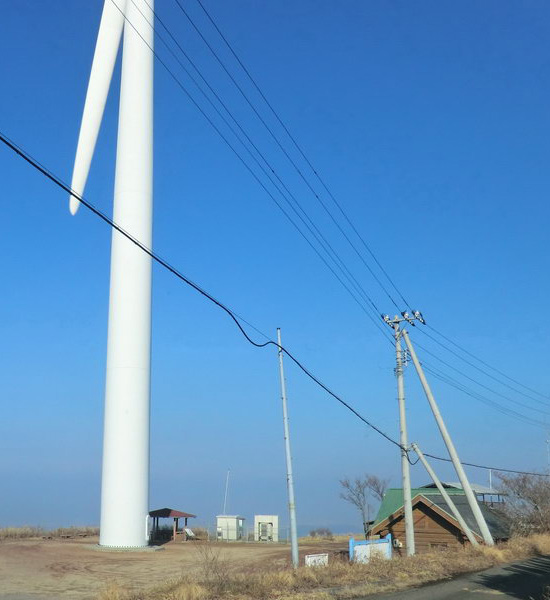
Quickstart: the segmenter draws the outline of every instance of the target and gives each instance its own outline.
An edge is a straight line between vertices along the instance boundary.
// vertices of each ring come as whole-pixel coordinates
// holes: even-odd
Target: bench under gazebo
[[[153,519],[151,534],[151,542],[166,540],[168,536],[164,535],[166,530],[161,530],[159,526],[159,519],[172,518],[173,522],[172,534],[171,539],[175,541],[179,533],[182,537],[182,541],[187,541],[188,537],[192,537],[192,532],[188,528],[188,518],[196,518],[196,515],[168,508],[161,508],[163,509],[154,510],[149,512],[149,516]],[[181,518],[183,521],[183,526],[180,532],[178,527]]]

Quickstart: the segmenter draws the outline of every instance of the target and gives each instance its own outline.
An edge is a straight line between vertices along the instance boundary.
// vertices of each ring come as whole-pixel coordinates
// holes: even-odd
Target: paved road
[[[550,556],[540,556],[521,562],[493,568],[482,572],[461,577],[447,582],[430,585],[420,588],[392,594],[370,596],[364,600],[481,600],[485,598],[499,600],[513,599],[518,600],[542,600],[545,586],[550,586]]]

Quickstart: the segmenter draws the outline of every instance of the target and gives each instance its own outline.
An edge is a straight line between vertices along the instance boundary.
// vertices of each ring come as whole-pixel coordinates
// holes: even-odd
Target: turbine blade
[[[105,0],[94,55],[86,97],[76,153],[71,186],[72,190],[80,196],[83,194],[101,123],[120,42],[124,23],[124,12],[126,8],[126,0]],[[74,196],[70,196],[70,211],[73,216],[78,210],[80,203]]]

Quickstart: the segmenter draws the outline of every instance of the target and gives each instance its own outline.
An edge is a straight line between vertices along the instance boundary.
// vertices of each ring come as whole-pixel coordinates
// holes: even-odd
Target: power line
[[[309,370],[288,350],[274,341],[254,327],[254,329],[268,340],[262,343],[254,341],[248,334],[241,324],[241,320],[248,325],[251,325],[239,316],[235,312],[187,277],[152,250],[120,226],[112,219],[81,196],[77,194],[63,181],[6,136],[0,131],[0,141],[17,154],[33,167],[68,194],[74,197],[99,218],[121,234],[149,256],[157,263],[224,311],[234,322],[245,339],[256,348],[264,348],[268,346],[273,346],[284,352],[296,365],[306,375],[315,383],[368,426],[388,441],[400,448],[400,444],[363,416],[347,402],[334,392]]]
[[[546,424],[542,421],[537,420],[502,405],[470,389],[447,374],[443,374],[432,366],[430,366],[423,362],[423,366],[425,370],[441,381],[471,397],[489,406],[500,413],[525,423],[546,429]]]
[[[543,398],[548,401],[549,397],[511,377],[504,372],[486,362],[469,351],[436,329],[432,326],[428,324],[428,327],[434,331],[438,335],[456,347],[469,356],[480,362],[482,364],[491,369],[515,384]]]
[[[410,449],[404,447],[363,416],[347,402],[334,392],[309,370],[290,352],[284,347],[271,339],[201,287],[184,275],[155,252],[142,243],[92,204],[76,193],[63,181],[0,131],[0,141],[30,165],[68,194],[74,197],[95,215],[130,241],[149,256],[158,264],[220,308],[231,318],[247,341],[256,348],[264,348],[268,346],[273,346],[285,353],[304,374],[369,427],[388,441],[403,450],[409,455]],[[531,475],[550,476],[545,474],[492,467],[470,463],[461,463],[468,466],[499,471]],[[262,343],[254,341],[248,334],[242,325],[241,321],[248,325],[268,340]],[[428,457],[441,461],[450,462],[450,459],[425,453]],[[418,461],[413,462],[408,458],[412,465]]]
[[[543,405],[547,407],[549,406],[548,402],[544,402],[514,387],[489,373],[472,362],[465,358],[455,351],[444,344],[436,338],[420,328],[419,330],[426,336],[453,355],[494,381],[523,396],[535,402]],[[452,343],[449,339],[450,344]]]
[[[169,51],[223,121],[247,151],[258,166],[274,186],[297,216],[331,259],[355,288],[370,304],[378,317],[379,309],[364,288],[357,280],[330,243],[316,225],[295,196],[289,189],[279,175],[244,129],[224,102],[203,75],[196,65],[176,39],[164,22],[149,4],[147,0],[143,0],[152,11],[156,19],[179,49],[217,100],[263,161],[268,170],[262,166],[258,160],[242,140],[239,135],[228,122],[188,70],[181,62],[169,45],[148,20],[134,0],[130,0]],[[300,214],[273,180],[269,172],[274,175],[300,211]]]
[[[345,271],[349,271],[345,265],[341,267],[337,264],[336,265],[352,285],[370,301],[375,317],[368,312],[362,303],[342,280],[292,218],[267,188],[258,176],[193,97],[181,81],[143,37],[134,25],[127,17],[114,0],[110,0],[136,33],[185,94],[231,150],[277,206],[315,252],[320,259],[352,297],[375,326],[390,343],[392,343],[385,330],[378,320],[378,310],[375,304],[352,274],[347,275]],[[322,247],[324,247],[311,229],[274,182],[269,175],[242,141],[217,108],[212,103],[181,62],[175,57],[178,62],[213,106],[218,114],[249,153],[285,200]],[[334,259],[326,248],[323,248],[334,262],[338,263],[338,258]],[[295,202],[299,204],[295,198]],[[274,172],[272,168],[269,169]]]
[[[410,307],[410,305],[354,225],[315,168],[299,144],[266,96],[252,75],[238,55],[218,25],[201,0],[197,0],[197,2],[208,19],[252,84],[300,154],[324,188],[357,236],[406,306]],[[279,143],[270,129],[258,113],[238,83],[230,73],[225,65],[216,52],[208,42],[189,14],[183,7],[179,0],[175,0],[176,3],[237,88],[268,130],[274,139]],[[506,374],[483,361],[439,332],[435,328],[431,327],[438,334],[470,356],[520,386],[548,400],[548,397],[510,377]],[[489,377],[532,400],[544,404],[546,404],[504,383],[468,361],[466,362]],[[385,292],[389,295],[386,289],[371,271],[376,280]],[[339,224],[335,223],[346,238],[351,243],[344,232],[340,228]],[[446,350],[454,354],[452,350],[442,345]],[[460,360],[466,360],[459,355],[455,354]],[[393,303],[397,307],[394,299],[389,296]],[[298,172],[302,175],[298,168],[294,165]]]
[[[265,95],[247,68],[241,60],[213,18],[204,6],[201,0],[197,0],[197,2],[226,45],[253,85],[286,133],[298,151],[330,197],[365,248],[401,299],[406,307],[411,308],[410,304],[406,300],[365,240],[360,234],[349,217],[310,161],[301,147],[298,143]],[[377,280],[381,287],[386,291],[383,285]],[[396,303],[392,300],[395,306],[399,309]]]
[[[520,471],[522,470],[505,469],[492,466],[482,465],[471,463],[461,461],[462,465],[469,466],[475,468],[496,471],[519,474],[534,476],[545,477],[550,477],[550,474],[544,473],[534,472]],[[424,453],[424,455],[433,459],[444,462],[451,462],[451,460],[447,458],[441,457],[427,453]]]
[[[177,5],[193,27],[242,96],[288,160],[334,224],[352,248],[372,276],[399,311],[403,308],[399,306],[367,262],[364,257],[343,229],[325,203],[306,177],[289,153],[284,147],[279,139],[254,105],[239,83],[238,83],[210,43],[208,41],[179,0],[175,0]]]
[[[428,354],[446,366],[477,385],[498,396],[512,403],[542,414],[545,415],[550,415],[550,412],[533,407],[511,398],[495,390],[473,378],[444,360],[417,342],[416,345]]]

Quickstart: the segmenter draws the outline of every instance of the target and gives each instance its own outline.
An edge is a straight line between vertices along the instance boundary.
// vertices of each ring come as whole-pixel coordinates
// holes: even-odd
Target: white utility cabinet
[[[279,542],[279,524],[278,515],[254,515],[254,541]]]
[[[245,518],[237,515],[220,515],[216,516],[217,522],[216,536],[218,540],[229,541],[237,541],[244,538],[244,524]]]

